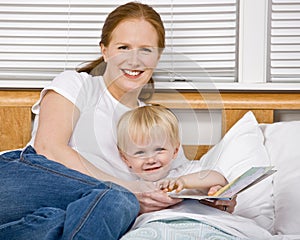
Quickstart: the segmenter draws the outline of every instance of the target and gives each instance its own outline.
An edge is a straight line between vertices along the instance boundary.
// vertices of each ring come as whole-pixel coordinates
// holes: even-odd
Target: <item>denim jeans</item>
[[[130,228],[138,213],[139,209],[139,204],[134,194],[115,184],[108,182],[103,182],[70,169],[69,169],[58,163],[50,160],[41,155],[36,154],[35,150],[30,146],[23,151],[11,151],[0,155],[0,239],[19,240],[44,240],[86,239],[91,240],[102,239],[106,240],[111,239],[118,239]]]

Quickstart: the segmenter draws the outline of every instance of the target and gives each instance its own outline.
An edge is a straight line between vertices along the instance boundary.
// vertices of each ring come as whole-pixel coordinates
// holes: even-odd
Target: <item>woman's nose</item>
[[[129,54],[128,55],[128,60],[127,58],[128,63],[131,67],[135,67],[139,65],[139,57],[138,50],[131,50]]]

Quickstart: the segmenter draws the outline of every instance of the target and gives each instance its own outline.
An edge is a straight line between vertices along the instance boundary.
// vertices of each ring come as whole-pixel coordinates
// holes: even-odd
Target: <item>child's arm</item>
[[[214,186],[218,185],[223,186],[227,184],[227,181],[223,175],[216,171],[212,170],[202,170],[202,171],[194,173],[181,176],[176,179],[165,179],[159,182],[159,184],[160,188],[166,191],[171,191],[176,190],[176,192],[179,192],[184,189],[197,189],[206,192],[213,186]]]

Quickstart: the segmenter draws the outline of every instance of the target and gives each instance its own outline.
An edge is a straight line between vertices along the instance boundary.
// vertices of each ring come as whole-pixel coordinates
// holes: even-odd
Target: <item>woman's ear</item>
[[[104,62],[107,62],[106,50],[106,46],[105,48],[104,44],[100,43],[100,47],[103,59],[104,59]]]

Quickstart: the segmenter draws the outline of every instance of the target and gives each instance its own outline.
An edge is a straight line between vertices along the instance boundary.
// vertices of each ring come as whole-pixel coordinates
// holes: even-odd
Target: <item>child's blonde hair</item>
[[[179,145],[180,141],[179,131],[178,120],[174,114],[168,109],[162,106],[156,105],[148,105],[150,106],[145,106],[134,109],[125,113],[120,119],[117,126],[117,145],[120,151],[126,152],[127,146],[126,144],[129,140],[135,143],[144,143],[150,139],[153,134],[159,133],[154,130],[158,130],[161,135],[162,132],[166,136],[173,146]]]

